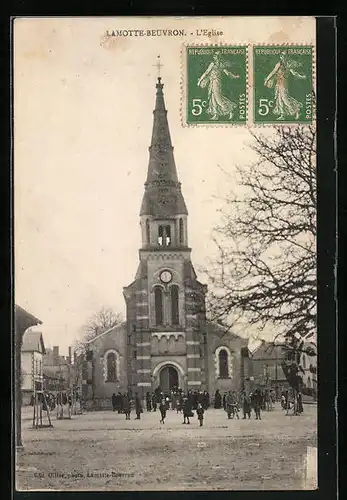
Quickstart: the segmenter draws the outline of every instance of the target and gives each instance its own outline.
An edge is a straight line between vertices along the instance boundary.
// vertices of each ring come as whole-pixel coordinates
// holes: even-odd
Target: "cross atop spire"
[[[161,73],[160,75],[161,68],[164,66],[161,64],[160,53],[157,57],[157,62],[155,66],[157,67],[158,73],[158,82],[162,81],[161,80]]]

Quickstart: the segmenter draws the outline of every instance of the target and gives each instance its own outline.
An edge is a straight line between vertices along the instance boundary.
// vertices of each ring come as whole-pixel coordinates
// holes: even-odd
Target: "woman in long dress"
[[[208,107],[206,111],[211,116],[211,120],[217,120],[221,116],[227,116],[231,120],[233,117],[234,111],[237,107],[236,103],[230,100],[222,94],[221,83],[223,73],[224,74],[231,78],[239,78],[241,75],[236,75],[226,69],[229,66],[227,62],[223,61],[220,55],[220,52],[216,52],[213,56],[213,62],[211,62],[206,71],[202,74],[197,83],[197,85],[203,88],[208,87]]]
[[[274,95],[275,104],[273,112],[277,116],[277,120],[284,120],[288,116],[294,116],[297,121],[299,119],[301,110],[303,104],[295,99],[295,98],[289,95],[288,88],[288,80],[290,75],[291,75],[299,79],[306,79],[306,75],[300,73],[296,70],[300,65],[300,63],[288,58],[285,53],[281,53],[279,62],[277,62],[275,66],[268,76],[265,78],[264,85],[269,88],[275,87],[275,97]]]

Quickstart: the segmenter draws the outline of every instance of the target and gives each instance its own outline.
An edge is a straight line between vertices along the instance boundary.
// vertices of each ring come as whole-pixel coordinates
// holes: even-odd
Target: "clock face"
[[[171,281],[172,277],[172,276],[171,272],[166,270],[166,271],[161,272],[160,277],[160,278],[163,283],[169,283]]]

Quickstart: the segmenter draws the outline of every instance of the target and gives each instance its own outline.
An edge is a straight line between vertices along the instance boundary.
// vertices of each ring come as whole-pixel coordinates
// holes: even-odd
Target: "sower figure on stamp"
[[[197,410],[197,416],[201,427],[202,425],[203,427],[204,411],[205,411],[201,404],[199,402]]]
[[[227,117],[232,120],[234,112],[237,107],[237,104],[231,101],[225,96],[222,93],[222,74],[235,79],[240,77],[240,75],[236,75],[226,69],[230,64],[222,59],[220,51],[216,51],[213,56],[213,62],[211,62],[206,70],[198,80],[197,85],[203,88],[208,85],[208,107],[206,111],[211,116],[211,120],[218,120],[219,116],[229,116]]]
[[[301,110],[303,106],[303,104],[290,95],[288,91],[288,83],[289,75],[291,75],[298,79],[305,79],[306,75],[302,74],[297,71],[297,68],[301,66],[297,61],[290,59],[284,51],[280,55],[279,60],[273,69],[265,79],[264,84],[266,87],[270,88],[274,87],[274,96],[275,106],[272,112],[277,116],[277,120],[285,120],[286,116],[294,116],[297,121],[299,119]]]

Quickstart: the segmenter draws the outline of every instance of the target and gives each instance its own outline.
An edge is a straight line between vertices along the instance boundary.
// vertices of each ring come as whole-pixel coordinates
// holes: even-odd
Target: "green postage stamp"
[[[186,51],[186,73],[187,77],[186,84],[186,123],[191,124],[246,124],[247,118],[247,46],[213,46],[203,47],[199,46],[191,47],[187,46]]]
[[[313,88],[313,46],[257,46],[253,47],[253,123],[311,123],[314,117],[315,110]]]

